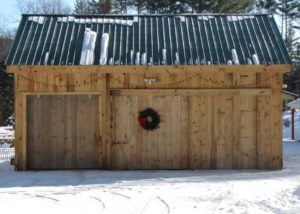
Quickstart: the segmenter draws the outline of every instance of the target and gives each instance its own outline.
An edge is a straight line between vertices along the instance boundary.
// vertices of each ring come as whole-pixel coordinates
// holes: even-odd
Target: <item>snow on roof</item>
[[[293,109],[300,109],[300,98],[297,99],[287,104],[287,106]]]
[[[121,15],[36,15],[23,15],[22,20],[11,51],[6,61],[6,65],[76,65],[80,64],[85,65],[89,64],[100,65],[101,47],[102,34],[108,33],[110,37],[107,46],[107,59],[101,62],[106,65],[150,65],[196,65],[201,64],[226,65],[230,59],[233,65],[284,64],[291,64],[290,58],[278,31],[274,18],[267,15],[239,15],[213,14],[153,15],[127,16]],[[95,50],[87,49],[81,44],[89,40],[83,41],[84,32],[87,28],[96,33],[97,37],[90,31],[87,36],[96,38],[96,44],[93,39],[90,46],[96,45]],[[141,61],[141,56],[145,53],[146,61]],[[82,59],[78,56],[83,53]]]

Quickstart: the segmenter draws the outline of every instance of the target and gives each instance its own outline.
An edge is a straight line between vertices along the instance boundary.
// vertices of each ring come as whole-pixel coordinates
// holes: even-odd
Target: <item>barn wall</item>
[[[102,101],[99,121],[100,133],[103,147],[99,159],[105,163],[102,167],[108,169],[139,168],[210,169],[214,168],[223,169],[248,169],[252,168],[265,169],[282,169],[281,103],[282,73],[211,73],[203,73],[143,74],[120,74],[71,73],[65,74],[61,73],[51,74],[47,72],[41,73],[16,73],[15,83],[16,97],[15,111],[16,117],[16,169],[25,170],[27,166],[26,147],[26,96],[34,94],[62,94],[99,93]],[[129,129],[125,123],[122,127],[114,122],[114,114],[124,114],[122,118],[132,122],[136,121],[136,114],[125,115],[126,106],[113,104],[122,101],[122,97],[128,97],[133,100],[134,108],[140,111],[138,104],[142,99],[145,105],[151,101],[161,109],[160,113],[164,120],[171,120],[173,116],[164,111],[165,105],[173,112],[184,112],[188,110],[188,114],[181,114],[181,119],[175,119],[164,129],[163,124],[155,136],[142,130]],[[174,138],[179,139],[178,143],[171,145],[172,142],[161,145],[145,143],[151,139],[159,139],[173,130],[181,130],[180,134]],[[136,144],[132,146],[143,145],[138,149],[126,147],[126,143],[113,144],[113,141],[117,139],[121,142],[123,137],[121,133],[128,133]],[[177,91],[169,91],[167,98],[164,94],[165,89],[191,89],[181,94]],[[155,78],[156,82],[150,85],[144,82],[144,78]],[[254,90],[259,88],[270,89],[271,93],[263,93]],[[153,95],[148,90],[146,96],[141,90],[156,89]],[[200,94],[196,94],[192,89],[203,89]],[[142,157],[143,165],[136,165]],[[123,160],[127,160],[127,167],[124,164]],[[179,125],[176,121],[181,121]]]

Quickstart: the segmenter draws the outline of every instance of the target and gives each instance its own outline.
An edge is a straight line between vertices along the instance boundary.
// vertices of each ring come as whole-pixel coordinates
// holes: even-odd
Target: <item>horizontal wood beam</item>
[[[155,66],[127,65],[103,66],[94,65],[92,66],[83,66],[79,65],[69,66],[57,66],[39,65],[35,66],[13,65],[9,65],[7,69],[9,73],[24,73],[28,72],[33,73],[45,72],[54,73],[115,73],[175,73],[207,73],[217,73],[221,72],[230,73],[236,72],[245,73],[275,72],[289,72],[291,69],[291,65],[287,64],[280,64],[276,65],[193,65],[171,66]]]
[[[88,95],[86,96],[91,95],[101,95],[104,93],[102,92],[60,92],[56,91],[48,92],[43,92],[39,91],[35,92],[19,91],[21,93],[26,96],[32,96],[30,95],[36,96],[40,96],[51,95],[55,96],[64,95]]]
[[[110,90],[110,94],[113,96],[190,96],[203,95],[230,94],[251,95],[259,96],[257,95],[271,95],[272,93],[272,89],[268,88],[260,88],[258,89],[254,88],[250,88],[248,89],[114,89]]]

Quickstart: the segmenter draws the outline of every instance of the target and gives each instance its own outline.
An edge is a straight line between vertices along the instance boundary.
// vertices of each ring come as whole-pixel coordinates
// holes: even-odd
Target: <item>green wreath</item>
[[[158,128],[159,126],[160,120],[160,116],[154,109],[150,108],[146,108],[146,109],[140,112],[139,111],[139,116],[138,121],[142,128],[146,129],[144,130],[148,130],[152,131]]]

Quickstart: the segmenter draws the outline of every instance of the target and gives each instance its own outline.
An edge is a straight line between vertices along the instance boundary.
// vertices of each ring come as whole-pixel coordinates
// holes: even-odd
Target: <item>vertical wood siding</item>
[[[99,132],[99,105],[98,96],[94,95],[90,96],[86,95],[71,95],[67,96],[63,95],[54,96],[50,95],[46,96],[28,96],[27,99],[27,145],[28,169],[65,169],[100,168],[101,164],[98,161],[99,150],[102,150]]]
[[[93,127],[83,123],[80,135],[85,136],[98,128],[99,140],[101,147],[96,154],[91,155],[91,159],[98,158],[98,165],[94,168],[115,169],[263,169],[282,169],[281,110],[281,93],[282,73],[215,73],[149,74],[100,74],[80,73],[68,74],[30,73],[17,74],[15,79],[16,83],[16,168],[23,171],[29,166],[34,166],[35,158],[39,158],[35,142],[27,139],[36,139],[39,133],[45,137],[38,150],[42,153],[49,152],[48,143],[56,141],[47,136],[63,139],[62,132],[56,135],[42,134],[45,130],[56,129],[60,127],[79,126],[76,120],[85,121],[85,115],[89,112],[99,112],[97,118],[93,118],[97,124]],[[63,97],[49,103],[34,104],[37,98],[31,99],[31,95],[43,97],[52,92],[52,97],[63,96],[78,96],[99,93],[97,111],[86,103],[87,108],[75,110],[79,112],[86,112],[79,116],[64,120],[64,124],[59,122],[61,117],[69,117],[56,106],[66,105]],[[145,131],[137,123],[138,113],[147,107],[151,107],[158,111],[162,119],[159,130],[151,131]],[[217,89],[206,93],[183,95],[177,94],[157,95],[156,92],[162,92],[166,89]],[[271,94],[250,94],[240,93],[239,89],[252,90],[258,88],[267,88],[271,89]],[[64,150],[67,145],[60,144],[50,149],[54,152]],[[132,94],[128,95],[113,93],[109,90],[126,91],[131,90]],[[93,147],[87,148],[91,140],[87,138],[82,146],[86,148],[87,155]],[[157,82],[150,85],[144,82],[144,78],[156,78]],[[42,123],[43,117],[48,117],[53,114],[52,122],[46,124]],[[142,94],[139,89],[155,89],[154,93]],[[60,167],[69,169],[73,166],[71,160]],[[57,168],[63,157],[59,157],[51,168]],[[38,107],[54,105],[54,110]],[[230,93],[223,93],[223,89],[233,89]],[[66,136],[75,137],[71,132]],[[33,133],[32,129],[36,129],[41,130]],[[43,128],[36,128],[41,123]],[[69,142],[65,139],[63,143]]]

